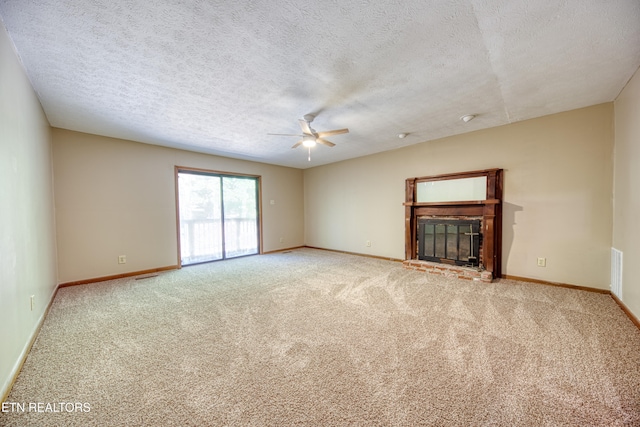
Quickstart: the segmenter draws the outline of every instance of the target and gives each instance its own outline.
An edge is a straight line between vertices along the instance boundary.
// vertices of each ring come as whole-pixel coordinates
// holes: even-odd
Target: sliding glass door
[[[259,177],[230,175],[184,169],[177,169],[178,191],[180,249],[181,266],[259,253],[259,215],[258,211]]]
[[[257,178],[224,176],[222,180],[224,239],[224,258],[255,254],[259,253],[258,236],[258,191]]]

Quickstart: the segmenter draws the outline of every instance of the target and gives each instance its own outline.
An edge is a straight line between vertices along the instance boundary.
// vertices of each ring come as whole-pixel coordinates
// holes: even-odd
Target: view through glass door
[[[259,253],[258,201],[259,193],[259,177],[239,176],[182,169],[178,169],[178,193],[181,265],[188,265]]]

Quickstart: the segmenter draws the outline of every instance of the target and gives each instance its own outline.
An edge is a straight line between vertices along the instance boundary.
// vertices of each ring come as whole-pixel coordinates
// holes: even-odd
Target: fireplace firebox
[[[418,218],[418,259],[470,267],[478,267],[480,263],[480,220],[464,220],[429,218]]]

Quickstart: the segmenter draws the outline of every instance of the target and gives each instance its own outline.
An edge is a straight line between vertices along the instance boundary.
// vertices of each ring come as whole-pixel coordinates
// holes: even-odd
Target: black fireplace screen
[[[478,266],[480,261],[479,251],[480,245],[480,220],[446,220],[430,218],[418,220],[418,258],[422,260],[448,263],[463,266]]]

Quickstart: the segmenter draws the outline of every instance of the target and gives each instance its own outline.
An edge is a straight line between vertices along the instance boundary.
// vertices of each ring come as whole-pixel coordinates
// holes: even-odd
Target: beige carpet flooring
[[[125,279],[60,289],[39,335],[6,402],[25,406],[0,414],[0,426],[286,426],[297,425],[322,426],[640,426],[640,332],[608,295],[505,280],[490,284],[450,279],[403,269],[400,263],[310,249],[300,249],[289,252],[250,257],[184,268],[142,280]]]

